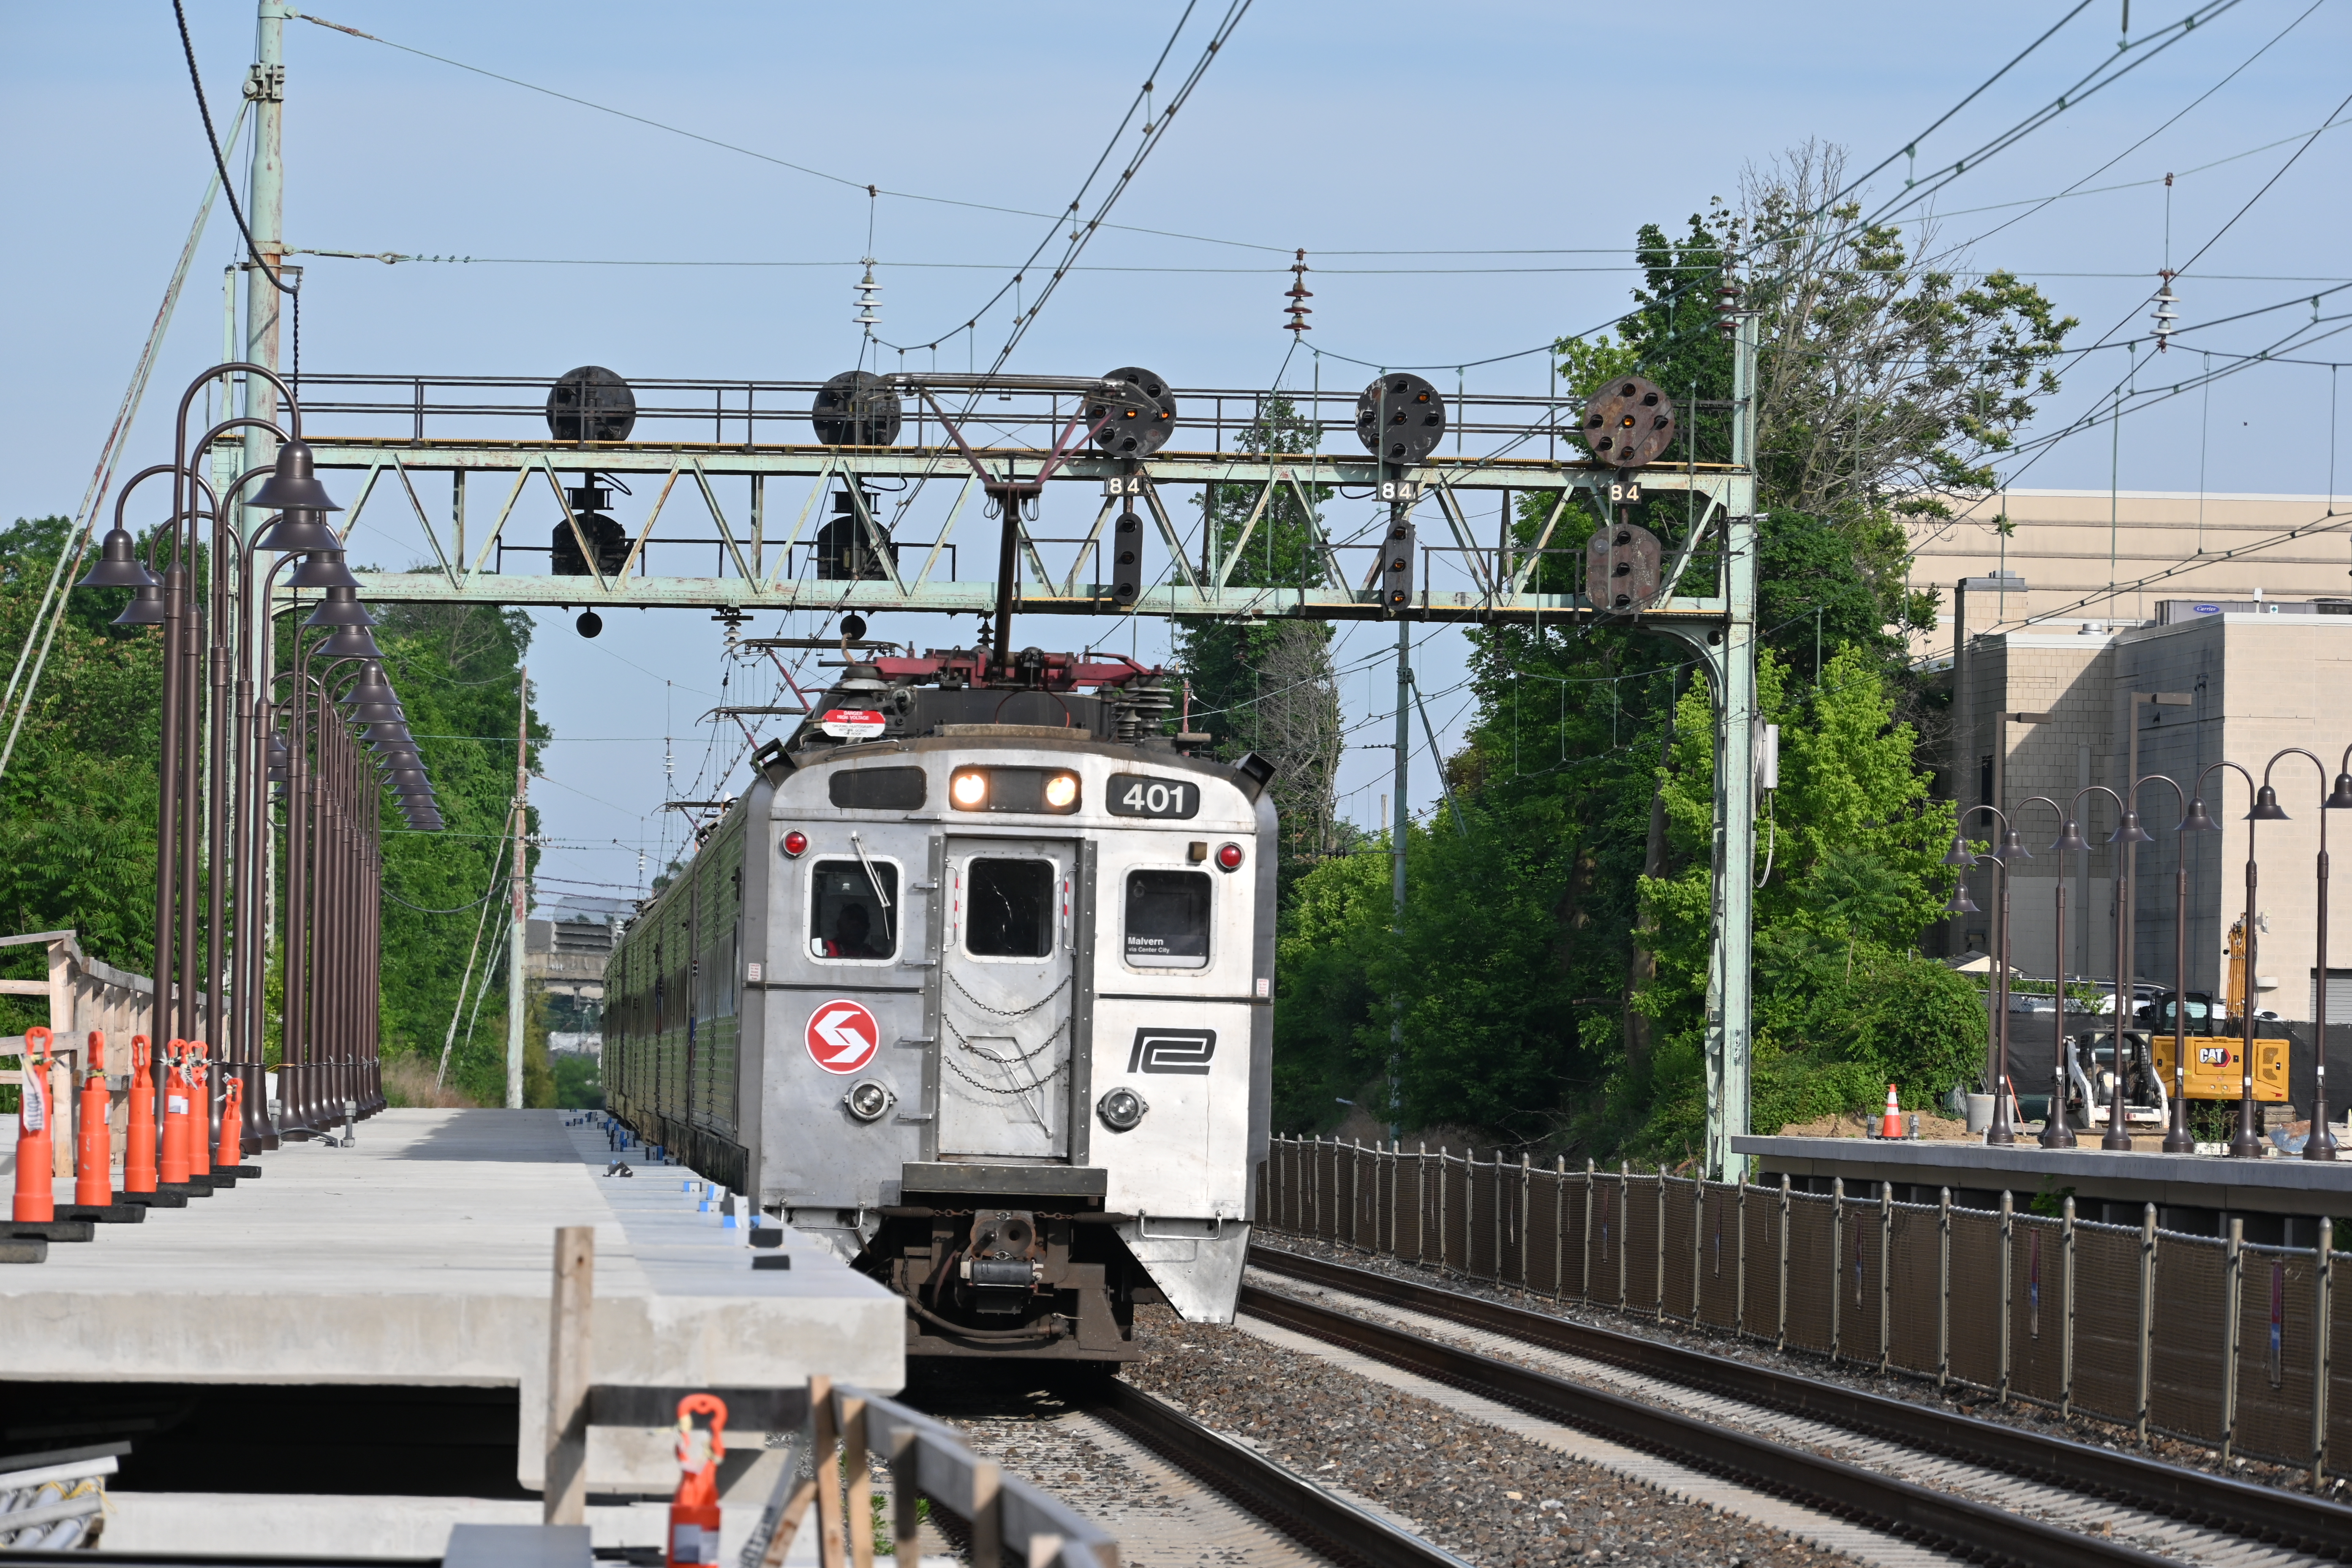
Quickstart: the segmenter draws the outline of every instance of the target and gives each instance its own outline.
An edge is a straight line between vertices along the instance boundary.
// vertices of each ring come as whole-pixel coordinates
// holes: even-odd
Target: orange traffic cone
[[[110,1105],[104,1071],[104,1038],[102,1031],[93,1030],[87,1035],[86,1073],[81,1092],[77,1152],[75,1205],[106,1206],[112,1205],[109,1116]]]
[[[683,1471],[669,1510],[668,1568],[706,1568],[719,1561],[721,1518],[716,1479],[719,1460],[724,1456],[723,1436],[727,1407],[718,1396],[697,1393],[679,1401],[677,1457]],[[711,1415],[706,1451],[698,1454],[692,1417],[698,1412]]]
[[[166,1047],[165,1098],[161,1143],[160,1181],[169,1187],[187,1184],[191,1173],[189,1152],[190,1097],[184,1059],[184,1041],[173,1038]]]
[[[1883,1139],[1901,1139],[1904,1135],[1904,1127],[1898,1102],[1896,1086],[1891,1082],[1887,1087],[1886,1099],[1881,1121],[1879,1136]]]
[[[123,1191],[134,1194],[152,1194],[158,1189],[157,1153],[158,1131],[155,1119],[152,1047],[147,1036],[132,1035],[128,1091]]]
[[[243,1087],[240,1076],[224,1074],[220,1132],[215,1164],[222,1169],[233,1169],[241,1163],[241,1108]]]
[[[211,1108],[209,1047],[204,1040],[188,1041],[189,1125],[188,1152],[192,1176],[208,1176],[212,1172],[210,1113]]]
[[[43,1222],[54,1220],[52,1120],[48,1079],[52,1035],[47,1027],[32,1026],[25,1032],[20,1080],[20,1103],[13,1215],[16,1221]]]

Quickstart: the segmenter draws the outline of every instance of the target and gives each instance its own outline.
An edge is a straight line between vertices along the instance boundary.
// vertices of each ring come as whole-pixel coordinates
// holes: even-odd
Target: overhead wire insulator
[[[1285,310],[1291,319],[1285,323],[1285,329],[1297,333],[1313,329],[1304,318],[1313,311],[1302,302],[1315,296],[1304,287],[1304,273],[1309,269],[1304,260],[1306,253],[1303,247],[1296,251],[1296,260],[1291,269],[1295,275],[1293,288],[1286,293],[1291,302]]]
[[[879,295],[882,286],[876,282],[873,272],[874,259],[866,257],[864,260],[865,272],[858,287],[858,314],[853,318],[853,322],[869,330],[878,322]]]
[[[2172,273],[2166,271],[2160,275],[2164,283],[2154,299],[2155,303],[2153,333],[2158,344],[2159,352],[2168,352],[2168,339],[2178,329],[2176,323],[2179,313],[2174,308],[2179,301],[2171,286]]]

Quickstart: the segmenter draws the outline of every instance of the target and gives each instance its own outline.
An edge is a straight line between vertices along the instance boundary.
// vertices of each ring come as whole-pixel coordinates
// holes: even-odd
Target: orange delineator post
[[[209,1109],[211,1099],[208,1091],[210,1069],[208,1044],[202,1040],[188,1041],[189,1123],[188,1151],[191,1174],[207,1177],[211,1173]]]
[[[1895,1084],[1890,1083],[1887,1087],[1887,1093],[1881,1123],[1880,1135],[1881,1139],[1900,1139],[1904,1137],[1904,1129]]]
[[[20,1101],[13,1219],[26,1222],[44,1222],[55,1219],[52,1124],[54,1121],[48,1078],[53,1037],[47,1027],[35,1026],[26,1030],[20,1084]]]
[[[184,1185],[192,1173],[188,1151],[190,1111],[189,1086],[185,1076],[184,1056],[186,1042],[173,1038],[166,1047],[167,1060],[160,1168],[160,1181],[166,1185]]]
[[[132,1035],[127,1104],[123,1192],[133,1194],[152,1194],[158,1189],[157,1153],[158,1133],[155,1119],[152,1047],[147,1036]]]
[[[669,1510],[668,1568],[707,1568],[719,1561],[721,1513],[716,1479],[719,1462],[724,1454],[723,1435],[727,1413],[723,1401],[709,1394],[694,1394],[679,1401],[677,1457],[683,1471]],[[697,1462],[691,1417],[698,1412],[711,1415],[708,1452]]]
[[[241,1077],[225,1074],[223,1085],[223,1103],[221,1130],[215,1163],[218,1168],[234,1168],[241,1163],[241,1105],[243,1089]]]
[[[77,1151],[75,1205],[108,1206],[114,1201],[110,1173],[109,1120],[110,1104],[104,1071],[104,1038],[102,1031],[91,1030],[86,1039],[86,1071],[81,1093]]]

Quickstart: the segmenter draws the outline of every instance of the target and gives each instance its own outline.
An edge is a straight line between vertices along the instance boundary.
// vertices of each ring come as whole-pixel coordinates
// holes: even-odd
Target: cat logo
[[[1206,1075],[1215,1048],[1215,1031],[1139,1028],[1127,1071],[1146,1073]]]

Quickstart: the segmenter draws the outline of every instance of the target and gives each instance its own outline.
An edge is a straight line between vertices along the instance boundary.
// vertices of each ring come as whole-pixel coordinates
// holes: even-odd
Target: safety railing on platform
[[[2221,1239],[2160,1231],[2152,1204],[2137,1227],[2077,1220],[2071,1196],[2056,1216],[2018,1211],[2007,1193],[1999,1210],[1895,1202],[1886,1188],[1871,1196],[1800,1192],[1788,1184],[1718,1184],[1622,1165],[1615,1171],[1394,1145],[1276,1138],[1259,1174],[1259,1226],[1486,1283],[1765,1342],[1783,1349],[2098,1419],[2216,1447],[2222,1453],[2308,1468],[2315,1485],[2352,1464],[2352,1312],[2334,1290],[2333,1221],[2322,1219],[2315,1249],[2248,1245],[2238,1219]]]

